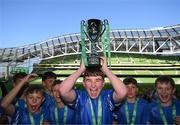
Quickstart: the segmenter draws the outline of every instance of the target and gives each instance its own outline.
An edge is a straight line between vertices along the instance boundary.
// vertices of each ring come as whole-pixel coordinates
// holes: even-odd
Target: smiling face
[[[173,95],[175,91],[175,88],[174,90],[170,83],[161,82],[157,82],[156,89],[156,91],[162,104],[166,105],[170,105],[172,101]]]
[[[103,80],[102,76],[86,76],[83,82],[84,82],[83,85],[88,93],[88,95],[91,97],[89,98],[96,99],[98,97],[104,85],[104,78]]]
[[[41,111],[40,110],[41,105],[44,100],[44,97],[42,92],[40,91],[35,91],[31,93],[28,93],[26,96],[26,101],[29,112],[34,113]]]

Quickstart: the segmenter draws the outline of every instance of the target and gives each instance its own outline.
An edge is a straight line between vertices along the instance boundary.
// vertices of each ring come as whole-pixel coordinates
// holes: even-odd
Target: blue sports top
[[[175,105],[175,108],[176,116],[180,116],[180,101],[176,100],[173,100],[173,104],[171,106],[163,107],[162,106],[163,113],[167,122],[167,124],[174,124],[173,113],[173,105]],[[161,117],[160,112],[159,103],[156,103],[154,102],[150,104],[151,110],[150,109],[149,123],[156,124],[164,124],[162,119],[162,115]]]
[[[76,89],[76,99],[73,105],[70,105],[74,108],[80,113],[81,124],[93,124],[93,116],[96,123],[97,125],[99,120],[100,121],[101,119],[101,123],[99,124],[112,124],[113,120],[112,114],[112,110],[115,108],[115,104],[112,96],[113,94],[113,90],[102,90],[100,94],[98,98],[94,99],[90,99],[86,91]],[[98,107],[98,102],[102,103],[101,104],[101,108],[99,105]],[[98,110],[102,110],[101,111],[101,114],[98,114]],[[99,100],[99,98],[100,96],[100,101],[97,100]],[[92,115],[93,113],[94,115],[94,116]],[[99,109],[97,108],[99,107]],[[101,117],[98,117],[99,116]]]
[[[28,109],[26,108],[24,108],[16,107],[15,112],[13,115],[17,116],[17,115],[19,116],[18,119],[14,119],[13,123],[18,124],[35,124],[39,125],[43,123],[43,122],[47,122],[51,123],[52,119],[51,121],[50,113],[48,109],[44,110],[46,109],[44,108],[43,107],[39,113],[35,113],[33,114],[29,113]]]
[[[73,109],[70,107],[66,105],[62,108],[58,108],[56,105],[55,99],[54,101],[55,102],[50,105],[52,106],[48,108],[50,108],[50,112],[52,119],[52,124],[79,124],[80,122],[79,123],[80,118],[79,117],[79,113],[75,111],[77,110]]]
[[[148,119],[148,116],[144,113],[147,113],[148,109],[148,102],[145,100],[141,98],[138,98],[137,101],[137,107],[138,108],[134,109],[135,107],[135,103],[128,103],[127,101],[127,105],[128,109],[127,107],[128,111],[127,109],[129,116],[129,121],[132,125],[133,124],[132,122],[132,118],[135,117],[134,120],[135,118],[134,124],[146,124]],[[114,113],[118,116],[117,117],[118,124],[127,124],[127,117],[125,107],[126,103],[126,99],[119,108],[120,109],[116,112]],[[135,114],[133,117],[133,112],[135,112]],[[135,110],[137,111],[134,111]]]

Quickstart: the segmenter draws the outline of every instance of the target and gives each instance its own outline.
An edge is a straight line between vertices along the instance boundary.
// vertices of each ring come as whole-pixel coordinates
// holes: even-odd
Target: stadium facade
[[[127,54],[131,53],[138,54],[157,55],[161,55],[180,56],[180,24],[172,26],[143,29],[123,29],[111,30],[110,33],[111,52],[114,53],[127,53]],[[23,46],[10,48],[0,48],[0,65],[1,63],[0,69],[1,75],[8,72],[10,67],[14,67],[25,64],[32,65],[43,60],[52,59],[58,57],[62,57],[70,55],[81,55],[81,49],[80,45],[81,37],[79,33],[73,33],[75,34],[70,34],[56,37],[40,42]],[[91,50],[91,45],[90,41],[86,38],[86,50],[88,54]],[[98,52],[102,52],[102,47],[100,43],[95,45]],[[6,66],[6,71],[3,70]]]

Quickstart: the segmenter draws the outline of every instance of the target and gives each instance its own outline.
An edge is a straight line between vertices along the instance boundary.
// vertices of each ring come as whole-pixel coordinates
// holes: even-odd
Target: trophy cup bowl
[[[102,21],[97,19],[89,19],[87,22],[87,33],[89,38],[91,42],[94,41],[92,42],[97,42],[101,35],[102,29]]]
[[[101,67],[100,63],[100,59],[96,49],[96,44],[100,38],[102,34],[102,26],[103,24],[101,20],[95,19],[89,19],[87,22],[87,35],[91,43],[91,50],[90,54],[89,54],[87,59],[88,61],[88,68],[91,67],[89,68],[93,67],[97,67],[97,68]]]

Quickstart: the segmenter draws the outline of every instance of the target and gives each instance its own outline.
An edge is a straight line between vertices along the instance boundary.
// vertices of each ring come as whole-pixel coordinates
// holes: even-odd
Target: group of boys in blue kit
[[[165,75],[160,75],[155,81],[155,86],[156,94],[158,95],[158,99],[154,100],[150,103],[143,99],[138,97],[138,86],[137,82],[134,78],[130,77],[125,78],[123,81],[127,88],[127,95],[126,99],[115,113],[116,115],[117,120],[116,120],[118,124],[149,124],[155,124],[170,125],[175,124],[179,125],[180,123],[180,101],[176,99],[173,98],[175,90],[175,83],[173,79],[169,76]]]
[[[131,77],[127,77],[122,81],[114,75],[107,65],[106,59],[100,56],[101,68],[88,68],[84,66],[83,60],[78,70],[73,73],[63,81],[57,79],[56,74],[50,71],[46,72],[42,75],[42,85],[29,84],[29,82],[37,76],[36,74],[19,74],[15,76],[14,81],[14,87],[5,97],[1,99],[0,106],[0,115],[1,119],[4,114],[8,116],[9,120],[7,124],[69,124],[89,124],[93,125],[98,124],[126,124],[130,125],[139,124],[162,124],[166,125],[171,124],[180,124],[180,101],[173,98],[175,90],[175,85],[174,81],[170,76],[162,75],[157,78],[155,82],[155,88],[158,99],[150,103],[143,99],[138,96],[138,83],[135,78]],[[75,89],[74,86],[77,80],[83,74],[83,82],[84,90],[80,89]],[[112,85],[112,89],[102,90],[105,83],[105,77],[107,77]]]

